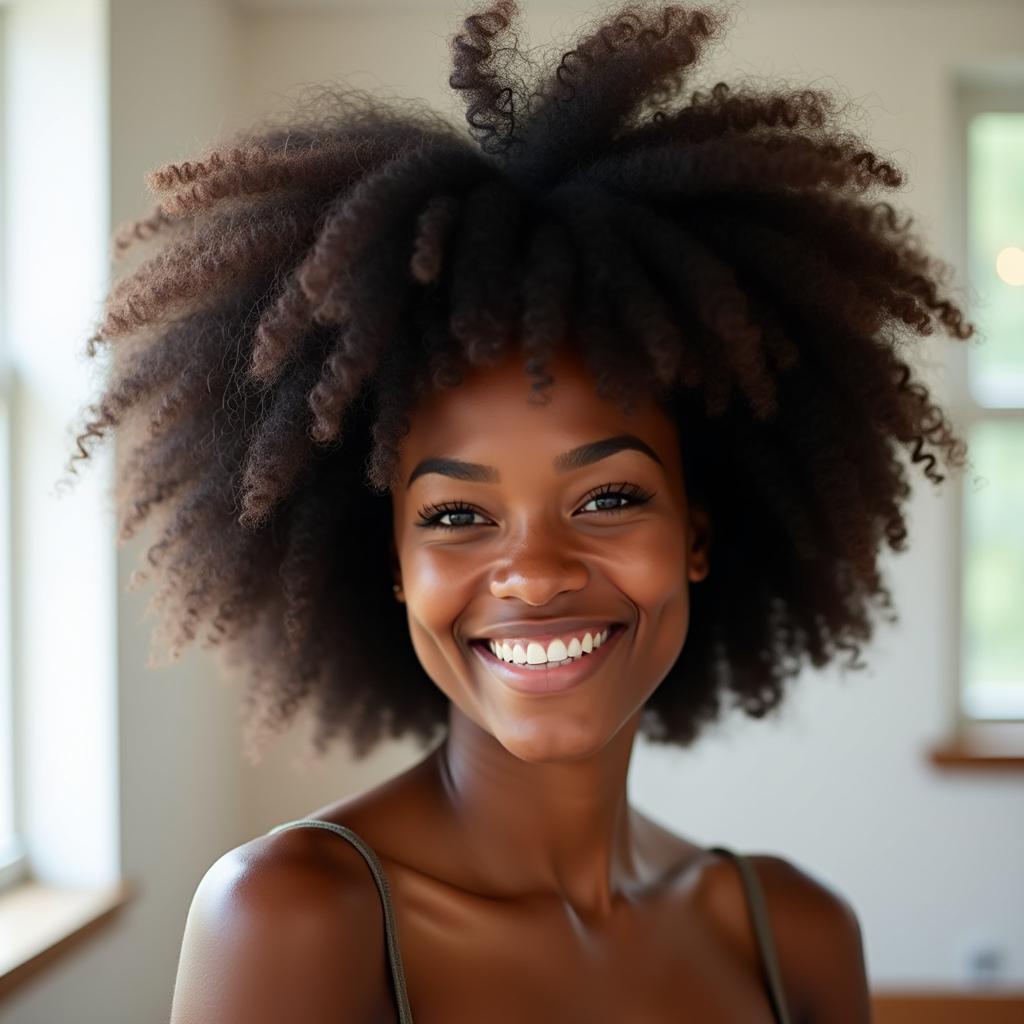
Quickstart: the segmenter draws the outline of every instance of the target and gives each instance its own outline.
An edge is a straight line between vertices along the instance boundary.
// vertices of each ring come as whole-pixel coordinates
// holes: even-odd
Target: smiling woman
[[[962,341],[974,330],[940,289],[944,274],[874,190],[902,185],[902,173],[842,127],[828,92],[716,85],[675,102],[727,13],[634,2],[600,18],[559,61],[526,81],[512,31],[516,3],[500,0],[469,16],[454,41],[451,85],[466,96],[471,139],[430,111],[327,87],[284,120],[148,176],[160,205],[117,237],[117,248],[162,243],[162,249],[116,282],[88,352],[109,347],[112,371],[70,465],[113,429],[128,441],[118,491],[123,539],[152,517],[162,523],[144,573],[159,572],[171,654],[204,634],[248,675],[248,751],[255,760],[305,701],[315,703],[315,750],[345,736],[361,758],[386,736],[442,740],[421,763],[382,787],[280,827],[224,857],[204,879],[190,915],[175,1001],[175,1021],[377,1020],[420,1016],[421,1020],[789,1021],[842,1023],[867,1020],[867,994],[857,917],[841,896],[776,856],[743,857],[676,837],[628,806],[625,784],[635,736],[688,747],[728,703],[757,718],[779,707],[791,677],[845,653],[856,668],[877,609],[893,612],[877,558],[907,545],[903,506],[911,491],[901,453],[937,484],[939,460],[962,467],[966,449],[900,351],[938,326]],[[386,936],[392,974],[385,980],[379,954]]]
[[[598,397],[595,381],[574,345],[558,346],[547,365],[554,381],[547,404],[532,406],[520,355],[513,350],[495,365],[471,370],[459,387],[440,390],[414,405],[400,452],[396,475],[407,484],[392,491],[394,538],[392,563],[417,659],[454,707],[482,726],[512,754],[533,762],[591,755],[640,710],[680,656],[689,626],[689,582],[700,582],[707,573],[708,522],[704,509],[688,507],[678,429],[673,418],[650,396],[628,413],[617,403]],[[555,706],[517,699],[523,694],[569,695],[576,696]],[[501,652],[492,656],[486,641],[501,642]]]

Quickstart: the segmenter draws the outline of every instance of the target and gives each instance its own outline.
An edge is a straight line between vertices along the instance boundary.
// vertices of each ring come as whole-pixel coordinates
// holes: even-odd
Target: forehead
[[[401,465],[406,468],[420,458],[473,451],[490,453],[496,458],[502,447],[510,450],[560,453],[573,445],[628,431],[647,441],[668,463],[678,457],[675,424],[653,399],[640,401],[627,416],[616,400],[598,397],[594,378],[575,349],[561,347],[551,357],[545,370],[554,380],[546,392],[548,399],[544,405],[528,401],[533,380],[525,373],[523,352],[515,350],[493,367],[468,367],[461,385],[427,394],[410,413],[410,430],[401,443]]]

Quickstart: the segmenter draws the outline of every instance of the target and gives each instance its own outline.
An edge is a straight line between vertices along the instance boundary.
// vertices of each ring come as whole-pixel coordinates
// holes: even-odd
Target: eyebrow
[[[631,434],[621,434],[616,436],[584,444],[555,457],[551,463],[557,473],[568,473],[590,465],[623,450],[636,450],[649,457],[663,467],[663,462],[656,453],[646,442]],[[423,460],[412,470],[406,485],[407,489],[418,477],[431,473],[437,473],[454,479],[472,482],[493,483],[501,481],[496,468],[487,465],[442,457],[431,457]]]

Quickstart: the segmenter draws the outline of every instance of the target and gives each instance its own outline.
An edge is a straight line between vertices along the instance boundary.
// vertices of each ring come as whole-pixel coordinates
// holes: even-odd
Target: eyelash
[[[634,484],[623,482],[616,484],[606,484],[589,493],[583,500],[584,505],[598,498],[614,496],[628,498],[630,503],[616,508],[594,510],[600,514],[616,514],[644,504],[652,498],[653,494]],[[452,530],[458,530],[479,524],[445,524],[438,521],[442,516],[459,512],[468,512],[483,515],[475,508],[462,502],[445,502],[437,505],[428,504],[419,511],[420,521],[415,524],[419,527]]]

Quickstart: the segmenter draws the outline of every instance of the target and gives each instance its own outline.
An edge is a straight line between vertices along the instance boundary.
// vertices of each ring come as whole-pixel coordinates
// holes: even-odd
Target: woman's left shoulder
[[[777,854],[745,854],[761,885],[786,991],[799,1008],[798,1020],[805,1024],[828,1021],[832,1024],[867,1024],[870,1020],[870,996],[860,922],[851,902],[841,891],[805,868]]]

